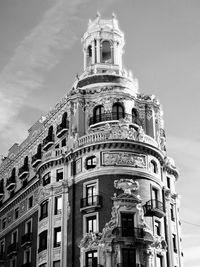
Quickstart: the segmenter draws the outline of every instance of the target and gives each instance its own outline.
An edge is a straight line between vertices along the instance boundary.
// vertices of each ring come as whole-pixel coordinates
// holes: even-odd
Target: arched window
[[[157,165],[155,161],[151,160],[149,165],[151,173],[152,172],[153,173],[157,173],[158,171]]]
[[[112,57],[111,44],[110,42],[106,40],[107,41],[103,41],[102,44],[102,54],[101,52],[102,62],[105,63],[112,63]]]
[[[94,123],[97,123],[103,121],[103,117],[104,109],[102,105],[100,105],[94,108],[93,116],[94,118]]]
[[[62,126],[65,127],[66,127],[67,121],[67,115],[68,117],[67,112],[65,112],[62,117]]]
[[[134,107],[132,110],[132,123],[137,123],[138,119],[138,112]]]
[[[92,47],[90,44],[87,48],[87,66],[91,65],[92,61]]]
[[[119,103],[115,103],[113,106],[112,111],[112,117],[114,120],[118,120],[122,118],[124,118],[125,114],[124,115],[124,110],[123,106]]]

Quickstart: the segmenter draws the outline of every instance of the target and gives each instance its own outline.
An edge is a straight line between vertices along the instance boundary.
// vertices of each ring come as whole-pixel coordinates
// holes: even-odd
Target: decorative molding
[[[118,189],[122,189],[123,190],[125,194],[127,194],[131,195],[133,190],[134,191],[135,191],[139,189],[139,184],[138,182],[131,179],[121,179],[119,180],[115,180],[114,183],[114,187]]]

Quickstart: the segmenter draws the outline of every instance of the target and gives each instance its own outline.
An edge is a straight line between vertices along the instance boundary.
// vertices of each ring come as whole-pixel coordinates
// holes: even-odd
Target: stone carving
[[[27,199],[26,199],[20,203],[20,214],[24,214],[22,213],[26,212],[27,208]]]
[[[105,165],[109,166],[116,165],[124,165],[131,166],[137,168],[146,168],[146,159],[144,155],[138,155],[133,153],[123,152],[104,152],[103,155],[102,160],[103,160],[102,164]]]
[[[162,252],[166,250],[167,248],[167,244],[164,238],[165,237],[160,236],[156,236],[155,238],[154,236],[154,243],[152,245],[153,249],[154,247],[156,251],[161,253]]]
[[[135,191],[139,189],[139,184],[138,182],[131,179],[121,179],[119,180],[115,180],[114,183],[114,187],[118,189],[122,189],[123,190],[125,194],[129,194],[131,195],[133,190],[134,191]]]
[[[146,115],[149,122],[153,116],[153,112],[151,107],[149,106],[147,106],[146,111]]]
[[[77,160],[76,163],[76,174],[80,173],[82,170],[82,159],[81,158]]]
[[[99,244],[100,240],[101,240],[102,234],[100,233],[89,232],[91,233],[86,233],[82,239],[79,246],[80,248],[84,248],[85,250],[89,250],[96,249]]]

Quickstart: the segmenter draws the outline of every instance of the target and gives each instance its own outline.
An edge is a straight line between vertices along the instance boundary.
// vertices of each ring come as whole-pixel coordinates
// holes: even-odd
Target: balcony
[[[26,262],[28,263],[25,263],[19,266],[22,267],[31,267],[31,265],[32,267],[31,262]]]
[[[16,185],[15,176],[11,176],[11,177],[7,179],[6,186],[7,190],[11,191],[14,190],[14,189]]]
[[[143,125],[139,118],[136,117],[131,114],[129,114],[121,112],[113,112],[111,113],[105,113],[91,117],[89,120],[89,124],[90,126],[97,123],[109,121],[118,120],[124,118],[128,119],[131,122],[129,123],[135,124],[139,126]]]
[[[9,257],[14,255],[17,254],[18,247],[18,243],[12,243],[12,244],[8,246],[7,253],[7,254]]]
[[[144,216],[155,216],[159,218],[163,218],[161,217],[165,216],[165,210],[164,206],[162,202],[157,200],[158,199],[152,199],[154,200],[150,200],[143,206],[144,210]]]
[[[96,209],[101,207],[102,205],[102,197],[98,195],[95,195],[90,197],[84,198],[83,197],[80,201],[80,207],[81,211],[87,211],[96,210]]]
[[[54,138],[53,134],[49,136],[49,134],[43,141],[43,150],[45,150],[45,151],[49,149],[54,143]]]
[[[26,234],[22,236],[21,243],[21,245],[22,247],[26,247],[31,246],[32,240],[32,233],[26,233]]]
[[[67,120],[63,122],[57,126],[56,134],[59,139],[63,134],[67,132],[69,128],[69,121]]]
[[[142,228],[128,227],[117,227],[113,229],[113,234],[114,234],[118,237],[126,238],[143,239],[144,237],[144,232]]]
[[[24,165],[20,168],[19,169],[18,174],[18,178],[22,180],[26,178],[29,172],[29,166],[28,165]]]
[[[41,153],[36,153],[36,154],[32,156],[32,162],[31,163],[33,168],[34,166],[34,168],[38,166],[38,165],[41,161],[41,157],[42,157]]]

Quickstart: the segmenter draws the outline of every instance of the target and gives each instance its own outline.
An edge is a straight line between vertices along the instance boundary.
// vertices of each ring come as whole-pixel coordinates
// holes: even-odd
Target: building
[[[98,13],[94,21],[89,21],[88,28],[82,39],[84,62],[84,72],[76,80],[66,96],[45,116],[40,119],[30,128],[28,137],[21,145],[14,144],[9,150],[0,167],[0,267],[11,267],[85,267],[183,267],[180,228],[178,195],[175,190],[175,184],[179,174],[172,159],[166,155],[165,134],[160,103],[155,97],[139,93],[137,81],[123,68],[122,59],[124,43],[124,35],[114,14],[110,20],[103,20]]]

